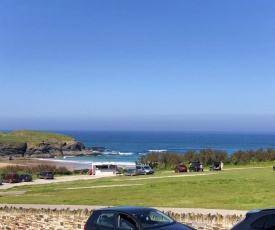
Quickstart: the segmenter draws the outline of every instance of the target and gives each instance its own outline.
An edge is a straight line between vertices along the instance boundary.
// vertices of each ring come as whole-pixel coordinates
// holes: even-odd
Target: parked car
[[[179,165],[178,163],[174,170],[176,172],[187,172],[187,166],[185,164],[181,163]]]
[[[142,230],[146,229],[147,230],[153,229],[164,230],[172,230],[170,229],[179,230],[195,230],[195,229],[187,225],[177,222],[157,209],[147,207],[129,206],[122,206],[120,207],[111,207],[99,209],[94,210],[91,215],[88,219],[84,226],[84,230],[95,230],[93,229],[102,230],[121,229]]]
[[[269,208],[271,209],[266,209],[252,210],[246,213],[246,217],[240,222],[231,228],[231,230],[255,230],[259,229],[264,230],[274,230],[275,228],[275,208]]]
[[[221,170],[221,163],[219,162],[214,162],[209,168],[210,172],[211,171]]]
[[[139,175],[138,171],[136,170],[138,169],[134,169],[130,168],[128,169],[126,169],[123,173],[123,175],[128,176],[132,176]]]
[[[0,179],[0,185],[4,184],[3,183],[2,179]]]
[[[195,172],[203,171],[203,169],[202,165],[199,161],[195,161],[192,163],[191,164],[189,168],[189,171],[192,172],[192,171]]]
[[[148,174],[154,174],[154,170],[148,165],[137,165],[136,168],[138,173],[141,174],[147,175]]]
[[[28,182],[32,181],[32,176],[29,174],[20,174],[19,177],[20,182]]]
[[[43,171],[41,172],[36,176],[40,179],[54,179],[54,173],[51,171]]]
[[[20,182],[19,175],[20,174],[12,173],[7,173],[9,174],[4,174],[2,178],[2,181],[6,183],[16,183]]]
[[[275,171],[275,166],[273,166],[273,170]]]

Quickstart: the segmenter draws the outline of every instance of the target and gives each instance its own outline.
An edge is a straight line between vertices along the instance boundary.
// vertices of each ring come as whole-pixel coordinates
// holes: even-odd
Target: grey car
[[[268,208],[270,209],[266,209],[252,210],[246,213],[246,217],[240,222],[234,226],[231,230],[261,230],[275,230],[275,208]]]
[[[148,165],[137,165],[136,168],[138,173],[141,174],[147,175],[148,174],[154,174],[154,170]]]

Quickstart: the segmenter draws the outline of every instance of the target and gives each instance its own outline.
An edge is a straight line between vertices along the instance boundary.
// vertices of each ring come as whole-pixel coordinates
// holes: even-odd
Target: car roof
[[[246,215],[251,215],[256,213],[267,212],[275,212],[275,208],[268,208],[264,209],[259,209],[251,210],[246,213]]]
[[[257,212],[267,212],[272,211],[270,212],[275,212],[275,208],[274,207],[272,208],[261,209],[255,210],[251,210],[250,213]]]
[[[131,214],[147,211],[156,210],[156,209],[148,207],[138,206],[117,206],[113,207],[109,207],[97,209],[96,211],[115,211],[131,213]]]

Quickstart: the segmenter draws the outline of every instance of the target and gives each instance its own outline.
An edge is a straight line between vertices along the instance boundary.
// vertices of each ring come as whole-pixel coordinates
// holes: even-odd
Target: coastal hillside
[[[87,152],[84,145],[80,142],[77,141],[72,137],[60,134],[48,132],[35,131],[31,130],[19,130],[8,133],[0,132],[0,158],[42,158],[61,157],[65,155],[85,155]]]

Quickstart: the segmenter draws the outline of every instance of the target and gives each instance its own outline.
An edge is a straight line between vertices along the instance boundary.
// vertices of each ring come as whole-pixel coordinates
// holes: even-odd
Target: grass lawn
[[[26,184],[26,186],[12,188],[8,191],[27,191],[22,195],[10,195],[6,194],[0,196],[1,203],[20,204],[62,204],[85,205],[108,205],[112,206],[121,205],[137,205],[157,207],[203,208],[222,209],[248,210],[275,206],[275,198],[274,194],[275,188],[275,173],[270,166],[257,168],[247,167],[242,169],[238,168],[232,168],[221,171],[215,171],[176,173],[169,171],[156,172],[154,175],[134,176],[121,176],[100,178],[95,180],[67,182],[57,184],[39,185],[34,186]],[[112,186],[114,187],[99,187],[104,185]],[[117,186],[119,185],[133,185],[131,186]]]

